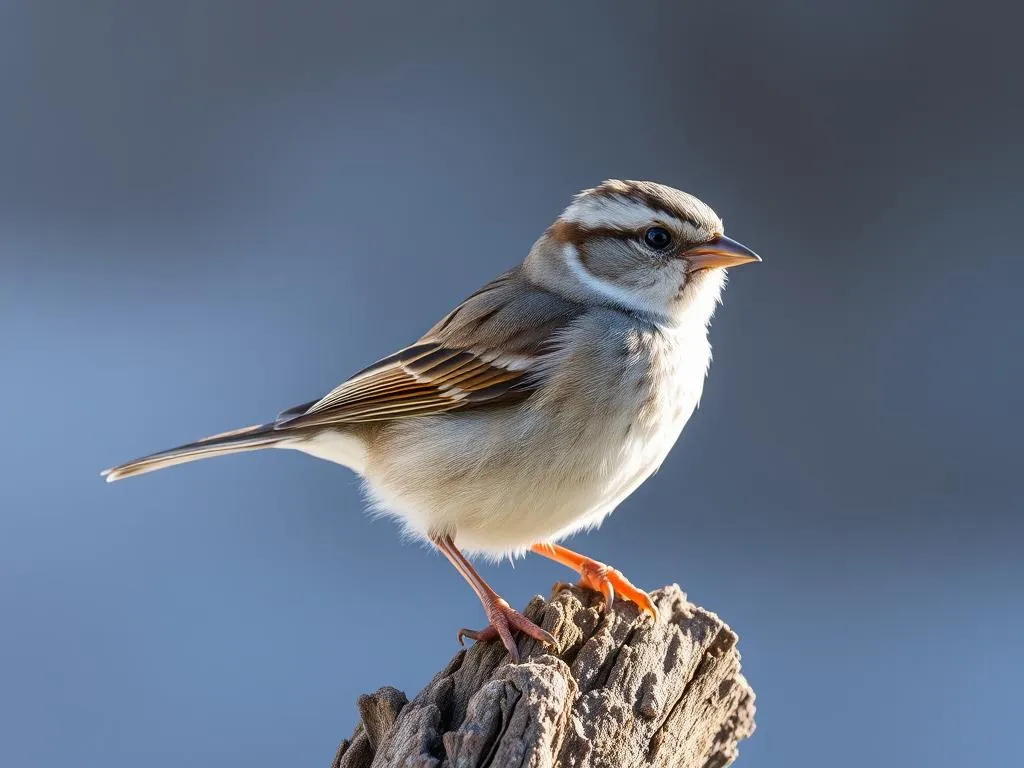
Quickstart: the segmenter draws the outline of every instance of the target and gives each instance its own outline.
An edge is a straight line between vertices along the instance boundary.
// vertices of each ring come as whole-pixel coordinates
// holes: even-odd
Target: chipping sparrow
[[[725,281],[723,268],[761,260],[752,251],[724,236],[721,219],[704,203],[685,193],[653,182],[611,181],[581,193],[535,243],[524,262],[473,293],[417,341],[356,374],[321,399],[283,411],[274,421],[222,434],[133,461],[103,472],[108,482],[205,457],[272,447],[294,449],[349,467],[362,476],[375,509],[399,519],[406,531],[435,545],[474,588],[490,620],[484,631],[459,633],[478,640],[500,638],[514,660],[519,658],[512,629],[551,644],[551,636],[514,610],[487,585],[458,549],[498,557],[530,550],[578,570],[583,584],[604,592],[610,607],[616,593],[654,614],[652,600],[617,571],[553,543],[575,531],[596,526],[661,464],[699,401],[710,358],[707,328]]]

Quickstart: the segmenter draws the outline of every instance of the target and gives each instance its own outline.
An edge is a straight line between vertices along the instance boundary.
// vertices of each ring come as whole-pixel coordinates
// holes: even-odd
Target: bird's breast
[[[433,531],[450,531],[462,548],[494,554],[520,550],[596,524],[658,468],[668,454],[699,399],[708,356],[705,337],[694,340],[637,331],[587,348],[582,343],[577,357],[566,359],[548,381],[526,401],[514,407],[459,411],[422,418],[397,420],[383,430],[367,464],[366,481],[379,509],[401,517],[410,530],[422,536]]]
[[[631,492],[662,464],[700,400],[711,350],[703,333],[696,337],[658,333],[641,337],[641,350],[631,372],[625,374],[627,378],[631,375],[637,377],[636,396],[631,407],[624,405],[622,412],[629,415],[623,439],[618,447],[619,469],[609,483],[608,492],[615,505]]]

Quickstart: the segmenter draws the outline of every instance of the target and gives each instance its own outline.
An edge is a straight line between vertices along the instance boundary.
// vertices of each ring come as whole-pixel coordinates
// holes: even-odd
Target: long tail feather
[[[280,432],[275,430],[273,424],[261,424],[212,436],[199,441],[174,448],[143,457],[103,471],[101,475],[110,482],[197,460],[234,453],[258,450],[270,447],[288,438]]]

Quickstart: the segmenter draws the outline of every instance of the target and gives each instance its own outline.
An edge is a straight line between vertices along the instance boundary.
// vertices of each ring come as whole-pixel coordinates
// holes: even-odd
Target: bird
[[[359,475],[373,510],[396,519],[407,534],[438,549],[475,591],[489,622],[482,630],[459,629],[457,637],[482,642],[500,639],[513,661],[520,660],[514,631],[555,647],[554,637],[502,600],[472,566],[471,556],[495,559],[536,553],[577,571],[581,585],[601,592],[610,610],[617,595],[658,619],[651,597],[614,568],[566,548],[557,542],[574,533],[596,527],[662,464],[699,403],[710,362],[709,324],[724,288],[727,268],[762,261],[755,252],[726,236],[721,218],[706,204],[691,194],[652,181],[609,180],[579,193],[531,247],[524,261],[471,294],[413,343],[363,369],[320,398],[283,411],[271,421],[215,435],[107,469],[102,473],[109,482],[200,459],[268,448],[292,449],[347,467]]]

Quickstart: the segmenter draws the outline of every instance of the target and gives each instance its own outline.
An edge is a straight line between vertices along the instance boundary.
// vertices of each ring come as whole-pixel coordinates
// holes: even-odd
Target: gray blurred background
[[[0,395],[4,409],[0,481],[0,756],[7,766],[324,766],[355,721],[354,697],[387,683],[415,692],[456,649],[455,628],[484,622],[476,597],[441,557],[398,539],[392,523],[367,519],[353,475],[294,453],[245,454],[106,487],[97,472],[111,463],[266,417],[321,394],[358,368],[410,341],[485,280],[516,262],[576,190],[610,177],[653,178],[697,193],[724,215],[729,233],[762,253],[766,263],[735,272],[712,332],[716,356],[702,406],[664,467],[599,530],[571,543],[649,587],[676,581],[740,632],[745,671],[758,693],[758,734],[742,748],[741,766],[1019,764],[1024,632],[1024,490],[1020,449],[1024,330],[1021,312],[1024,107],[1018,12],[998,4],[887,0],[696,3],[499,3],[146,2],[10,0],[0,5]],[[516,606],[570,573],[534,558],[482,572]]]

